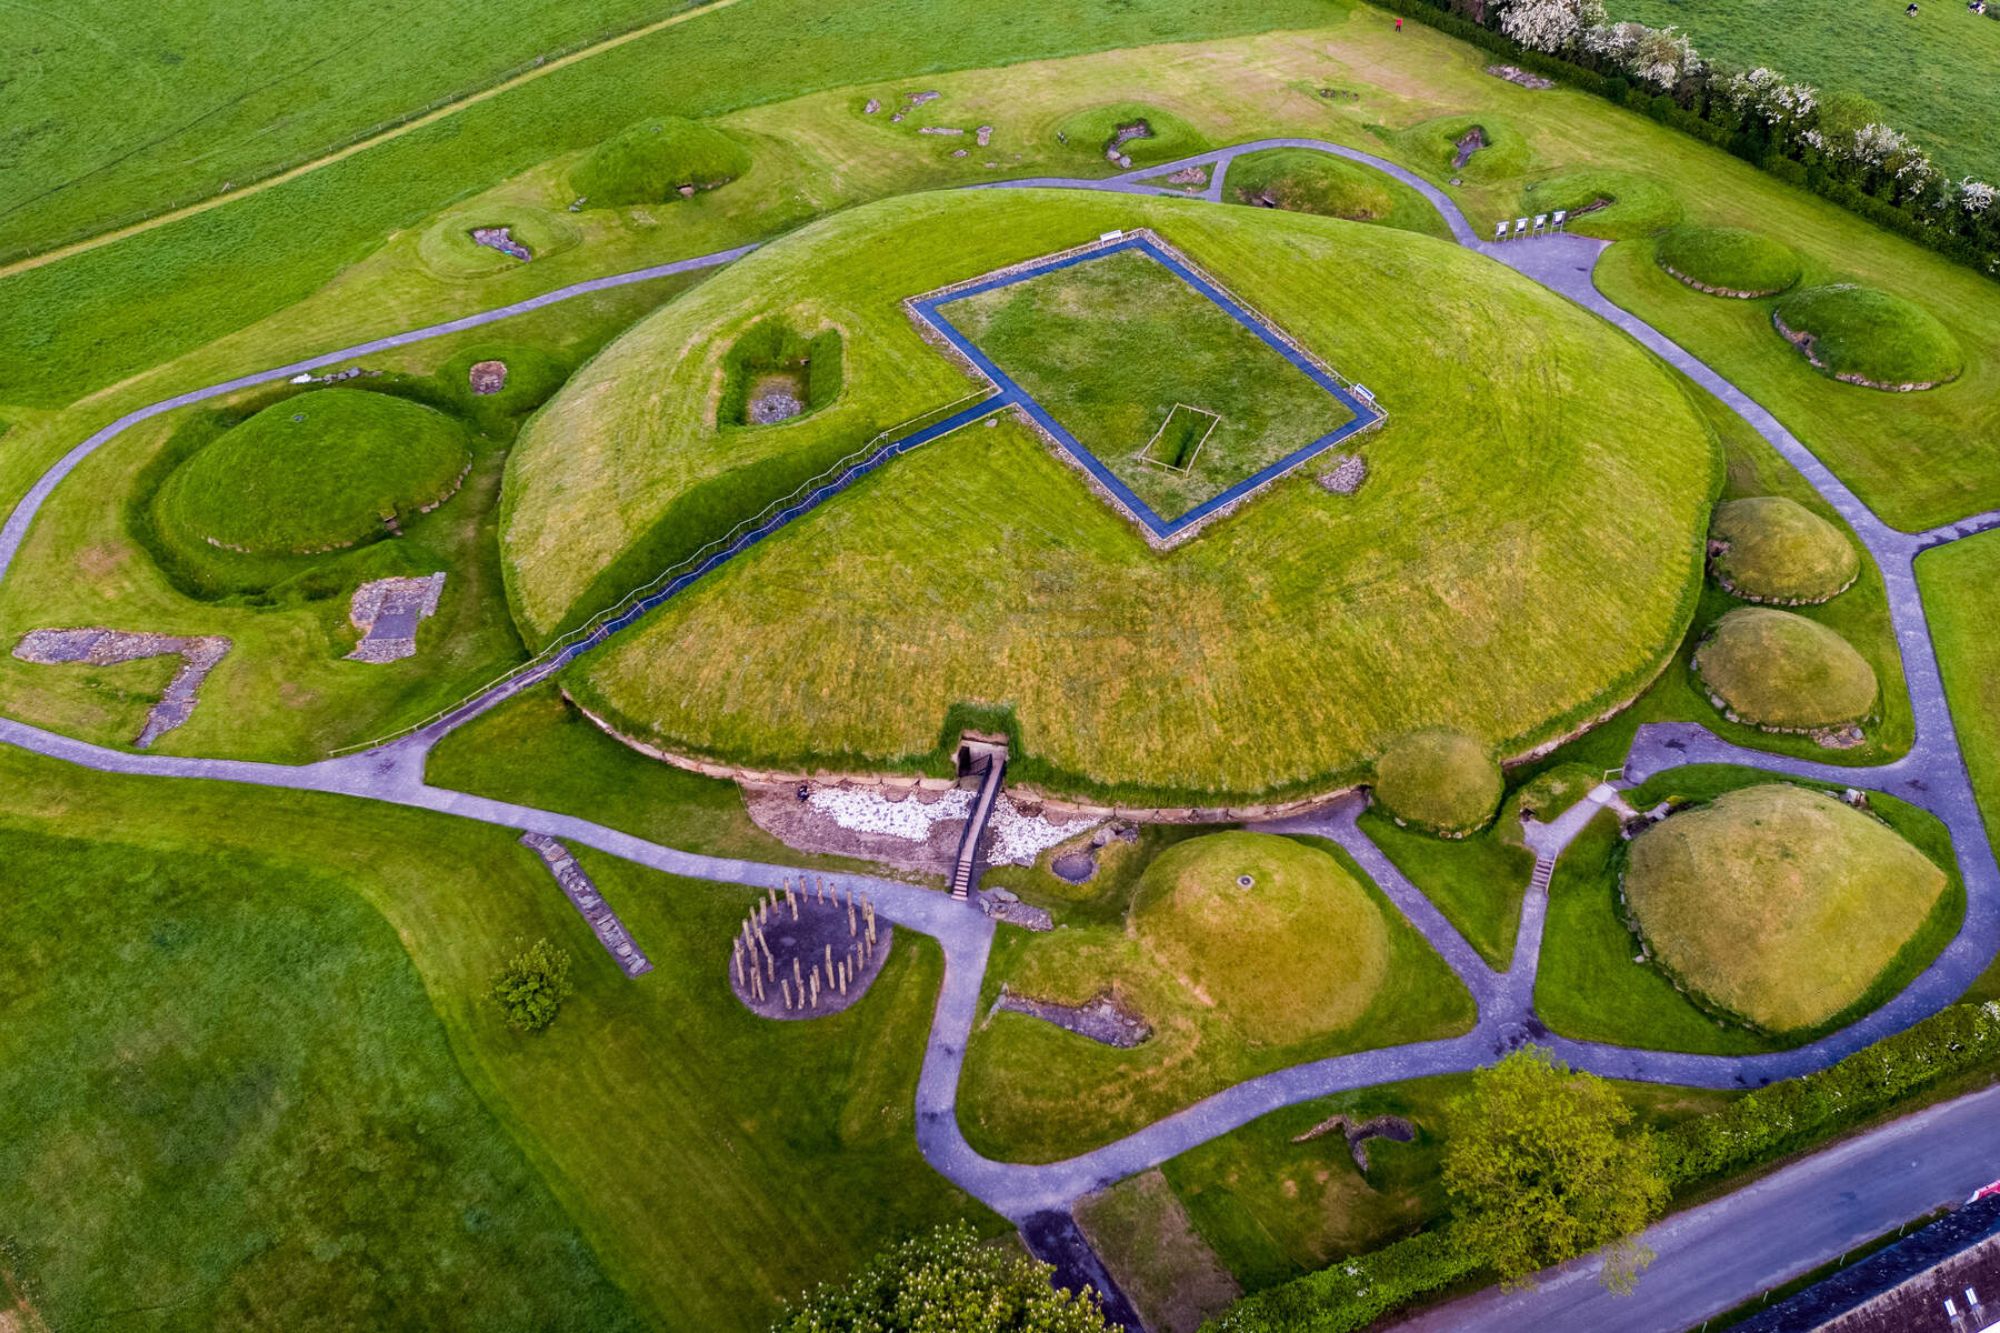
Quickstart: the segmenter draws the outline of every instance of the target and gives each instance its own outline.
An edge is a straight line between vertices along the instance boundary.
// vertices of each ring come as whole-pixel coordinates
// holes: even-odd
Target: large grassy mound
[[[1843,381],[1881,388],[1929,387],[1956,378],[1963,366],[1963,355],[1949,331],[1924,309],[1902,298],[1850,283],[1805,288],[1778,302],[1773,317],[1777,326],[1821,371]]]
[[[1438,833],[1461,834],[1481,828],[1491,819],[1505,788],[1501,773],[1490,752],[1472,737],[1451,730],[1427,729],[1397,740],[1377,761],[1373,792],[1388,812],[1397,819]]]
[[[1789,247],[1759,233],[1736,228],[1684,226],[1668,232],[1657,244],[1656,259],[1668,272],[1685,283],[1714,294],[1741,298],[1771,296],[1788,289],[1800,279],[1801,260]]]
[[[1788,730],[1806,730],[1843,725],[1865,718],[1874,708],[1880,688],[1871,665],[1837,632],[1800,615],[1768,608],[1745,607],[1727,612],[1693,655],[1693,668],[1719,701],[1736,718],[1756,725]]]
[[[1832,1018],[1861,998],[1928,917],[1948,881],[1943,870],[1885,825],[1828,795],[1782,784],[1768,784],[1726,793],[1705,806],[1677,814],[1632,840],[1624,883],[1626,902],[1643,936],[1662,964],[1711,1003],[1766,1030],[1782,1032],[1811,1027]]]
[[[1375,222],[1433,235],[1448,236],[1450,231],[1434,207],[1408,186],[1370,168],[1310,149],[1272,149],[1240,156],[1231,163],[1224,184],[1224,198],[1228,201],[1367,222]]]
[[[1011,710],[1023,779],[1180,796],[1264,793],[1361,779],[1387,743],[1425,725],[1452,726],[1504,755],[1593,715],[1651,677],[1686,627],[1698,587],[1714,466],[1709,437],[1670,375],[1607,326],[1486,259],[1395,230],[1278,211],[1056,191],[984,191],[915,196],[852,210],[788,236],[721,272],[608,347],[529,423],[509,463],[502,549],[519,624],[536,642],[648,580],[900,420],[964,397],[977,386],[912,327],[901,299],[1122,228],[1150,225],[1312,350],[1379,393],[1389,420],[1361,439],[1372,473],[1357,495],[1329,496],[1306,470],[1268,488],[1232,516],[1164,556],[1020,424],[975,428],[913,451],[764,541],[574,668],[571,686],[630,731],[670,747],[783,764],[909,765],[934,752],[948,713],[963,703]],[[736,337],[771,316],[847,330],[846,384],[837,402],[779,431],[717,429],[710,414]]]
[[[1174,847],[1149,866],[1133,903],[1131,923],[1143,954],[1207,1000],[1246,1040],[1260,1044],[1284,1043],[1349,1026],[1365,1012],[1387,973],[1389,946],[1382,913],[1341,865],[1325,852],[1272,835],[1239,832],[1210,835]]]
[[[1851,586],[1859,572],[1859,555],[1854,543],[1836,526],[1792,499],[1776,496],[1756,496],[1726,502],[1716,507],[1710,530],[1711,543],[1718,548],[1710,564],[1721,585],[1747,600],[1792,604],[1824,602]]]
[[[1142,1126],[1249,1076],[1328,1055],[1451,1035],[1474,1019],[1469,997],[1439,958],[1334,846],[1241,831],[1196,836],[1162,850],[1133,882],[1107,888],[1109,912],[1080,911],[1057,931],[998,940],[986,983],[990,1003],[1000,991],[1048,1004],[1078,1006],[1105,996],[1151,1029],[1137,1046],[1110,1047],[1039,1017],[1000,1011],[976,1031],[969,1046],[959,1105],[961,1121],[980,1150],[1006,1158],[1045,1160],[1070,1155]]]
[[[668,202],[684,188],[707,190],[723,185],[748,171],[752,161],[746,148],[726,134],[710,126],[680,117],[668,116],[644,120],[603,141],[571,171],[570,185],[594,207]]]
[[[389,394],[334,388],[305,394],[273,404],[192,456],[167,479],[155,502],[155,520],[169,541],[203,543],[252,554],[301,554],[350,547],[386,534],[389,521],[405,519],[448,498],[467,469],[470,459],[464,428],[445,414]]]

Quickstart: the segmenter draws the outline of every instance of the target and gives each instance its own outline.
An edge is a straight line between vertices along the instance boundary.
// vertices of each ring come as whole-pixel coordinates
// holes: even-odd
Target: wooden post
[[[804,985],[800,961],[795,955],[792,959],[793,982],[803,991]]]
[[[833,964],[833,957],[830,942],[825,945],[825,960],[829,973],[829,981],[831,981],[831,972]]]
[[[790,1011],[794,1008],[789,980],[780,979],[781,994],[786,1010]]]
[[[811,1007],[816,1009],[818,1000],[819,984],[818,974],[816,970],[811,976],[811,983],[810,987],[811,995]]]
[[[799,918],[798,913],[798,902],[788,883],[786,889],[786,900],[790,910],[791,918],[795,923]]]
[[[745,984],[745,977],[742,959],[742,945],[740,939],[732,942],[732,962],[736,982],[739,987]]]

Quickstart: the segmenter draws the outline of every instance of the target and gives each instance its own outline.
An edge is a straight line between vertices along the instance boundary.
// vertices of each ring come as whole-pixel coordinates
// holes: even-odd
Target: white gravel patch
[[[974,793],[956,788],[946,792],[937,800],[926,804],[913,796],[891,802],[878,792],[835,788],[815,788],[807,798],[810,808],[833,819],[840,827],[853,831],[880,834],[918,842],[928,839],[934,825],[945,820],[964,820],[970,809]]]
[[[991,822],[996,837],[989,857],[993,864],[1031,865],[1042,852],[1086,830],[1098,821],[1087,818],[1061,823],[1053,822],[1040,815],[1024,815],[1003,792],[996,802]]]
[[[927,841],[937,823],[963,820],[969,816],[975,793],[955,788],[926,803],[913,795],[893,801],[877,791],[817,787],[808,795],[807,806],[848,830],[890,836],[914,842]],[[1004,792],[998,797],[991,822],[995,840],[989,857],[993,864],[1032,864],[1042,852],[1090,828],[1096,821],[1089,818],[1057,823],[1042,816],[1023,814]]]

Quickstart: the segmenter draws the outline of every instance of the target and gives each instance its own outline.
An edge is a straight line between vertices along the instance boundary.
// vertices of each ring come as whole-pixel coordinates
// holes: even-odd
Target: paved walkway
[[[947,963],[917,1092],[918,1141],[929,1162],[948,1177],[1017,1223],[1039,1212],[1067,1212],[1077,1197],[1166,1160],[1280,1107],[1350,1089],[1477,1067],[1525,1041],[1547,1044],[1576,1067],[1625,1079],[1722,1087],[1750,1085],[1819,1068],[1950,1003],[2000,949],[2000,878],[1958,749],[1911,564],[1917,551],[2000,524],[2000,514],[1985,514],[1921,534],[1889,529],[1778,421],[1712,370],[1595,291],[1590,274],[1604,243],[1573,235],[1494,245],[1482,242],[1447,195],[1401,167],[1339,144],[1276,137],[1100,180],[1029,180],[982,188],[1037,186],[1188,196],[1144,181],[1195,163],[1210,165],[1212,181],[1200,197],[1218,202],[1229,162],[1244,153],[1277,147],[1315,149],[1383,170],[1434,203],[1460,244],[1484,253],[1615,323],[1727,403],[1787,457],[1847,519],[1883,570],[1917,724],[1917,739],[1907,757],[1888,765],[1860,769],[1796,760],[1729,745],[1696,725],[1642,727],[1620,783],[1604,785],[1554,822],[1528,825],[1526,837],[1542,862],[1552,861],[1598,809],[1617,801],[1619,788],[1682,764],[1723,762],[1889,791],[1933,811],[1950,829],[1969,897],[1965,925],[1931,968],[1880,1010],[1811,1046],[1771,1055],[1729,1058],[1634,1050],[1551,1037],[1535,1018],[1532,1000],[1546,910],[1545,876],[1530,884],[1509,969],[1495,971],[1357,828],[1355,801],[1263,828],[1328,836],[1348,849],[1464,982],[1479,1008],[1476,1025],[1459,1037],[1329,1058],[1244,1081],[1093,1152],[1046,1165],[1001,1164],[974,1153],[958,1127],[954,1101],[995,927],[977,908],[911,885],[863,876],[832,877],[872,895],[885,919],[938,938]],[[0,718],[0,742],[87,767],[137,775],[230,781],[387,801],[567,840],[670,873],[766,890],[798,873],[788,867],[689,854],[578,818],[430,786],[424,780],[424,757],[437,738],[478,711],[556,670],[556,662],[414,735],[353,756],[300,766],[124,753]],[[184,393],[127,414],[82,442],[40,478],[0,528],[0,576],[4,576],[40,506],[81,459],[130,426],[176,408],[382,350],[485,324],[596,290],[729,262],[750,251],[745,247],[581,283],[522,302]],[[643,609],[606,627],[610,634],[637,619]]]

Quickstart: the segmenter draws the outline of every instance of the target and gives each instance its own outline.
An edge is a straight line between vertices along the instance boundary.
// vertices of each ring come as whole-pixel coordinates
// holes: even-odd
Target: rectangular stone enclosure
[[[1134,231],[912,299],[911,309],[1021,410],[1158,544],[1171,544],[1301,464],[1384,418],[1367,390],[1353,386],[1151,233]]]

